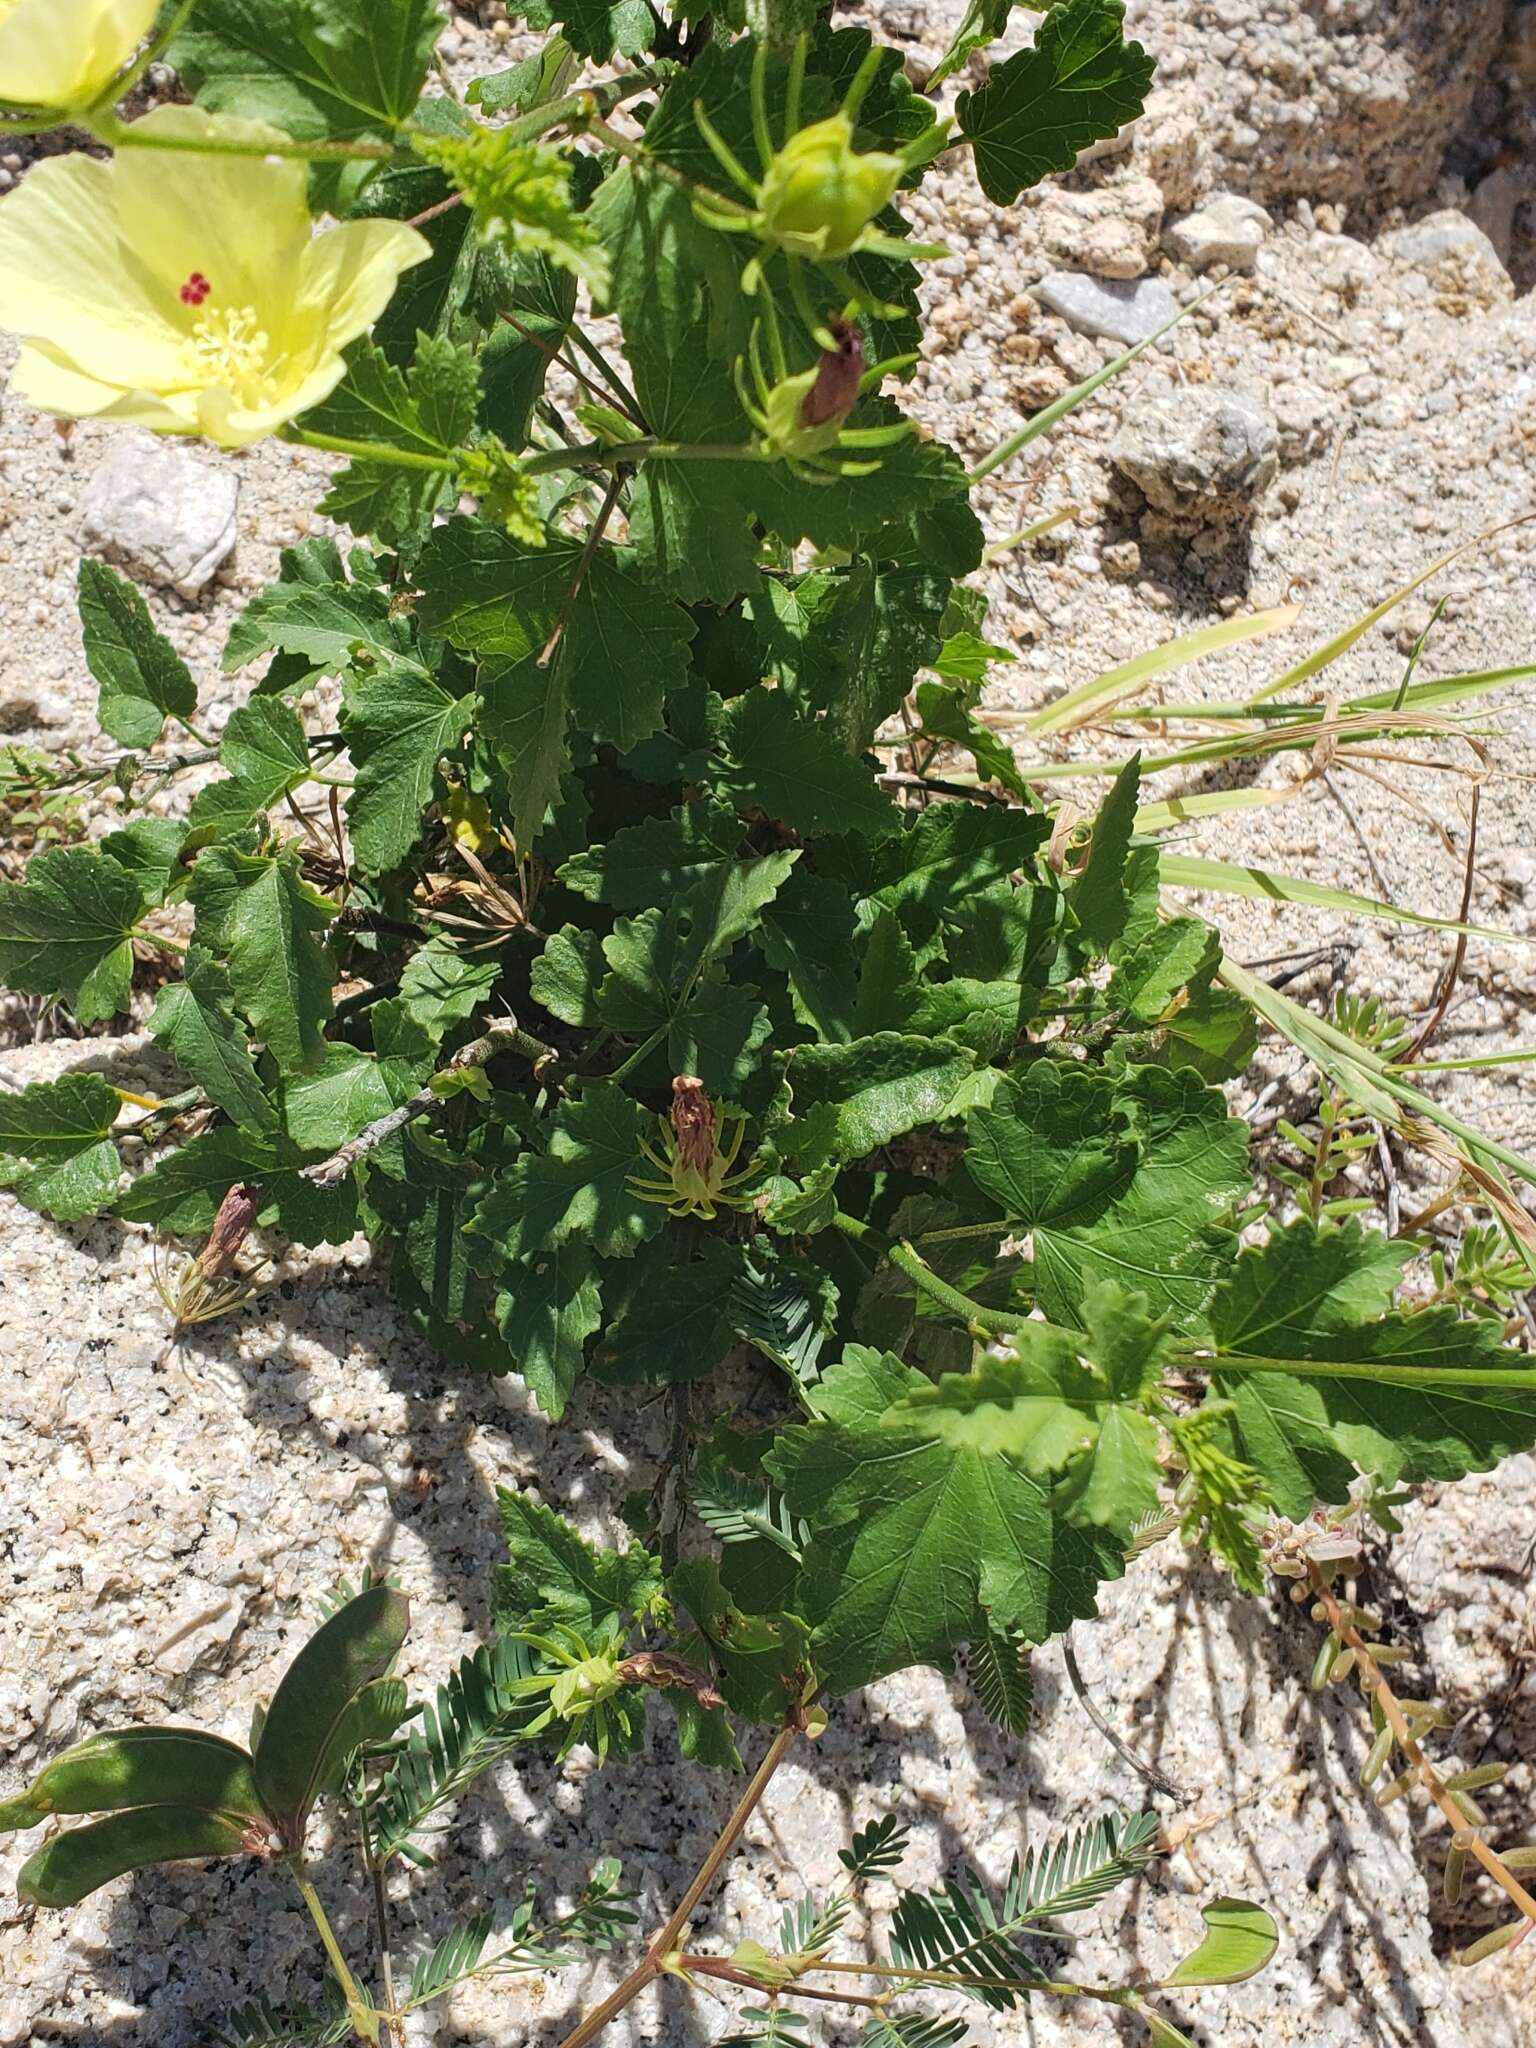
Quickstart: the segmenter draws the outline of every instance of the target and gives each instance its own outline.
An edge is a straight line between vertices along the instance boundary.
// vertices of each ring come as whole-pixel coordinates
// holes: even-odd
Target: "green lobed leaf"
[[[631,58],[650,48],[657,34],[657,17],[645,0],[525,0],[517,10],[532,29],[546,30],[556,26],[572,50],[598,64],[607,64],[616,53]]]
[[[1358,1468],[1390,1485],[1459,1478],[1536,1444],[1536,1395],[1529,1391],[1388,1384],[1327,1376],[1327,1361],[1374,1364],[1402,1373],[1417,1367],[1459,1367],[1496,1372],[1525,1363],[1523,1355],[1502,1343],[1497,1322],[1459,1319],[1454,1309],[1441,1306],[1407,1313],[1390,1307],[1408,1249],[1350,1223],[1318,1230],[1303,1219],[1238,1258],[1211,1305],[1212,1330],[1218,1350],[1296,1362],[1298,1374],[1226,1374],[1214,1365],[1214,1387],[1232,1404],[1231,1431],[1240,1456],[1259,1470],[1280,1512],[1300,1520],[1318,1500],[1343,1505]]]
[[[491,1240],[509,1260],[530,1258],[573,1238],[585,1239],[603,1257],[627,1257],[662,1227],[662,1210],[641,1200],[628,1185],[631,1176],[651,1171],[640,1148],[641,1136],[649,1137],[655,1124],[649,1113],[615,1085],[588,1086],[577,1099],[562,1104],[553,1120],[547,1153],[524,1153],[496,1182],[467,1225],[474,1235]]]
[[[881,835],[895,824],[894,807],[859,760],[839,747],[816,723],[798,717],[783,693],[757,688],[731,703],[726,712],[726,739],[734,764],[717,776],[718,787],[742,809],[757,809],[801,833],[835,830]]]
[[[146,908],[161,906],[186,878],[180,860],[186,834],[184,826],[176,820],[145,815],[128,821],[125,825],[103,836],[99,849],[124,869],[136,883]]]
[[[498,1326],[520,1373],[528,1383],[544,1413],[557,1422],[562,1417],[584,1363],[587,1342],[603,1321],[601,1285],[586,1246],[565,1242],[508,1269],[496,1306]]]
[[[589,1637],[649,1615],[663,1593],[660,1561],[637,1542],[622,1551],[592,1545],[555,1511],[522,1493],[501,1489],[497,1495],[510,1561],[495,1570],[493,1600],[500,1625],[519,1627],[531,1616],[550,1610]]]
[[[643,574],[632,551],[601,545],[578,578],[583,546],[574,540],[531,551],[482,521],[455,519],[436,531],[424,551],[421,566],[423,622],[466,651],[499,659],[488,695],[492,742],[508,761],[526,811],[517,829],[525,839],[536,832],[555,789],[564,757],[561,741],[566,708],[590,738],[627,750],[659,727],[665,693],[685,681],[693,621]]]
[[[222,657],[225,671],[233,671],[273,651],[291,660],[292,672],[270,673],[261,688],[301,689],[320,674],[345,670],[360,651],[369,658],[408,653],[412,641],[409,622],[391,615],[390,592],[372,576],[356,572],[371,560],[362,549],[353,552],[351,577],[334,540],[311,537],[282,552],[278,579],[252,598],[230,630]]]
[[[289,1077],[282,1086],[283,1121],[288,1135],[295,1145],[316,1153],[331,1153],[414,1094],[430,1064],[430,1046],[425,1033],[414,1027],[420,1038],[416,1057],[397,1055],[381,1058],[344,1043],[327,1043],[320,1063],[310,1071]]]
[[[490,997],[500,973],[495,959],[467,957],[440,936],[413,953],[401,976],[400,1001],[405,1014],[437,1044],[454,1024],[468,1021]]]
[[[131,934],[145,906],[138,883],[131,874],[108,856],[85,848],[53,848],[40,853],[30,862],[24,883],[0,881],[0,984],[21,992],[67,997],[78,1022],[89,1025],[127,1008],[133,973]]]
[[[1062,1068],[1039,1061],[998,1088],[991,1105],[972,1112],[965,1172],[1001,1206],[1011,1225],[1033,1232],[1036,1299],[1050,1317],[1072,1325],[1093,1282],[1108,1277],[1145,1294],[1153,1315],[1169,1315],[1179,1330],[1202,1330],[1208,1301],[1237,1251],[1231,1211],[1249,1187],[1246,1126],[1228,1114],[1224,1098],[1191,1071],[1136,1067],[1120,1078],[1104,1070]]]
[[[306,140],[387,140],[408,119],[419,100],[443,21],[435,0],[370,0],[366,10],[320,7],[312,0],[202,0],[176,37],[168,56],[189,89],[208,108],[270,123]]]
[[[668,817],[647,819],[617,832],[604,844],[587,847],[565,862],[559,871],[560,882],[580,896],[621,909],[641,909],[669,902],[737,853],[743,830],[731,806],[697,801],[682,805]]]
[[[273,1130],[278,1119],[252,1062],[244,1029],[237,1024],[228,1007],[230,993],[227,977],[206,954],[193,953],[188,960],[185,981],[166,984],[159,993],[149,1027],[154,1036],[215,1105],[244,1130],[263,1132]]]
[[[528,655],[516,660],[487,655],[478,664],[481,710],[479,730],[505,772],[512,830],[520,845],[535,844],[559,795],[561,780],[570,764],[568,700],[563,666],[555,664],[542,668],[535,656]]]
[[[205,839],[237,832],[259,819],[287,793],[309,778],[312,763],[301,719],[289,704],[274,696],[257,696],[231,714],[220,744],[219,763],[230,772],[229,778],[208,784],[195,795],[187,821],[194,845]]]
[[[1033,45],[993,68],[984,87],[959,96],[955,109],[961,132],[973,145],[978,179],[993,203],[1006,207],[1049,173],[1070,170],[1079,153],[1092,142],[1110,137],[1140,114],[1156,67],[1139,44],[1124,40],[1124,0],[1061,0],[1045,14]]]
[[[198,944],[223,958],[234,1000],[285,1073],[313,1067],[324,1054],[323,1026],[332,1013],[333,966],[317,937],[328,927],[337,906],[299,880],[296,860],[289,855],[253,856],[217,845],[200,855],[189,890],[197,912]]]
[[[708,1236],[687,1256],[653,1256],[610,1269],[606,1284],[607,1319],[603,1337],[594,1353],[594,1368],[606,1382],[628,1385],[643,1380],[673,1385],[699,1378],[719,1364],[737,1340],[733,1320],[733,1290],[742,1276],[745,1260],[742,1248]]]
[[[398,369],[374,343],[360,339],[347,352],[347,375],[328,398],[302,416],[305,430],[349,442],[373,443],[425,457],[453,457],[471,433],[480,397],[480,376],[475,354],[469,347],[443,337],[420,334],[409,370]],[[458,495],[451,471],[356,458],[335,480],[320,510],[360,534],[374,534],[387,545],[415,553],[436,511]]]
[[[1121,769],[1092,822],[1088,852],[1071,887],[1068,900],[1082,934],[1097,952],[1105,955],[1126,930],[1131,901],[1127,888],[1127,865],[1139,796],[1141,756],[1138,752]]]
[[[818,1419],[783,1431],[769,1463],[792,1511],[812,1529],[793,1609],[811,1623],[817,1665],[830,1689],[841,1692],[915,1663],[945,1664],[956,1648],[994,1627],[1040,1641],[1093,1611],[1095,1586],[1124,1570],[1120,1545],[1067,1527],[1053,1515],[1044,1488],[1013,1461],[955,1449],[884,1427],[886,1410],[927,1383],[925,1377],[887,1356],[853,1346],[810,1394]]]
[[[953,1044],[886,1031],[845,1045],[802,1046],[787,1054],[786,1069],[794,1111],[793,1120],[776,1141],[804,1167],[860,1159],[905,1132],[956,1115],[956,1097],[975,1067],[974,1055]]]
[[[439,756],[456,749],[475,717],[476,695],[458,695],[414,663],[399,662],[345,686],[340,724],[356,766],[354,787],[347,801],[347,815],[357,867],[365,874],[382,873],[406,860],[420,837],[424,810],[435,795]]]
[[[99,686],[97,717],[103,731],[126,747],[147,748],[159,739],[166,717],[191,717],[197,708],[197,687],[184,661],[153,624],[145,602],[133,584],[101,561],[85,556],[78,570],[78,599],[87,665]]]
[[[1069,1335],[1045,1323],[1027,1322],[1009,1338],[1007,1352],[979,1354],[970,1372],[946,1374],[915,1392],[886,1415],[887,1426],[920,1430],[956,1448],[1010,1456],[1035,1477],[1062,1476],[1052,1500],[1073,1526],[1106,1529],[1127,1540],[1142,1519],[1157,1509],[1160,1477],[1158,1428],[1136,1405],[1158,1380],[1164,1349],[1164,1327],[1146,1316],[1144,1299],[1106,1280],[1088,1294],[1083,1307],[1084,1336]]]
[[[97,1074],[81,1072],[0,1096],[0,1185],[9,1188],[25,1206],[62,1222],[73,1222],[94,1214],[114,1198],[122,1165],[111,1133],[121,1105],[116,1091]]]

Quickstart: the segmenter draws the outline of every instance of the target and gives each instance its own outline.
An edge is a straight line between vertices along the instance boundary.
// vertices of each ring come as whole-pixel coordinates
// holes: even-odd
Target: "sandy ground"
[[[1273,214],[1255,277],[1238,280],[1048,442],[992,480],[979,507],[994,539],[1073,504],[1078,517],[990,572],[991,636],[1017,652],[988,697],[1005,721],[1162,639],[1300,595],[1295,631],[1209,661],[1174,688],[1223,702],[1281,671],[1452,549],[1530,513],[1536,303],[1497,271],[1436,278],[1394,254],[1393,230],[1439,205],[1466,203],[1496,121],[1517,181],[1529,173],[1508,52],[1527,11],[1452,7],[1410,82],[1448,115],[1443,136],[1376,123],[1350,149],[1270,148],[1268,50],[1306,10],[1225,0],[1231,22],[1193,0],[1155,0],[1138,24],[1173,64],[1132,144],[1001,220],[960,171],[939,182],[918,227],[955,251],[929,278],[934,334],[916,389],[926,423],[974,457],[1113,351],[1043,313],[1029,291],[1093,218],[1184,298],[1199,286],[1159,251],[1158,226],[1216,188],[1253,192]],[[240,1734],[334,1579],[368,1561],[398,1572],[417,1602],[408,1673],[432,1680],[485,1629],[496,1484],[531,1485],[598,1531],[662,1451],[664,1418],[588,1389],[556,1432],[510,1387],[452,1379],[401,1332],[363,1245],[288,1261],[281,1287],[171,1352],[145,1241],[110,1220],[63,1231],[8,1207],[0,1303],[0,1790],[8,1792],[63,1742],[121,1719],[185,1718]],[[1078,1643],[1085,1676],[1107,1714],[1192,1793],[1190,1850],[1098,1921],[1070,1966],[1081,1977],[1156,1973],[1191,1942],[1201,1898],[1229,1890],[1265,1899],[1283,1920],[1283,1955],[1262,1980],[1176,2009],[1200,2042],[1514,2047],[1536,1980],[1523,1957],[1468,1978],[1447,1967],[1431,1913],[1434,1831],[1364,1805],[1350,1783],[1363,1743],[1352,1703],[1316,1705],[1305,1690],[1312,1631],[1281,1603],[1251,1603],[1166,1549],[1141,1562]],[[711,1940],[771,1935],[780,1899],[833,1880],[840,1829],[890,1806],[917,1824],[909,1877],[968,1860],[998,1879],[1016,1848],[1141,1790],[1083,1718],[1052,1647],[1038,1655],[1039,1722],[1026,1744],[997,1737],[956,1682],[932,1673],[890,1681],[840,1708],[825,1742],[782,1775],[703,1925]],[[314,1981],[307,1925],[276,1874],[227,1866],[120,1883],[71,1916],[0,1915],[0,2044],[59,2039],[184,2048],[241,1997],[301,1995]],[[508,1911],[530,1866],[568,1892],[600,1853],[620,1853],[650,1916],[677,1894],[733,1793],[682,1766],[662,1733],[644,1761],[599,1777],[581,1761],[503,1771],[464,1807],[438,1878],[399,1885],[399,1947],[409,1949],[481,1903]],[[1536,1732],[1529,1542],[1536,1468],[1526,1459],[1425,1501],[1387,1572],[1471,1749],[1515,1756]],[[80,493],[114,436],[85,424],[71,438],[12,402],[0,414],[0,726],[35,745],[90,748],[95,725],[73,601]],[[1467,781],[1441,767],[1380,764],[1381,782],[1337,769],[1282,803],[1191,827],[1186,847],[1454,914],[1466,851]],[[1474,945],[1439,1047],[1446,1056],[1493,1052],[1532,1036],[1534,686],[1519,683],[1490,708],[1473,915],[1512,934],[1508,946]],[[1108,452],[1124,417],[1171,386],[1224,388],[1258,398],[1278,419],[1280,474],[1246,516],[1175,530],[1115,470]],[[1448,596],[1419,677],[1536,662],[1536,523],[1475,545],[1359,641],[1321,687],[1345,693],[1395,684],[1433,597]],[[315,517],[317,458],[269,444],[212,462],[240,479],[239,550],[199,603],[146,593],[200,682],[205,721],[217,730],[248,687],[218,668],[227,625]],[[1443,937],[1313,911],[1214,899],[1204,904],[1239,960],[1338,945],[1297,989],[1319,1003],[1338,985],[1423,1012],[1448,949]],[[550,2043],[608,1980],[602,1972],[461,1995],[446,2009],[440,2041]],[[0,1081],[15,1086],[85,1064],[152,1088],[166,1073],[144,1036],[51,1037],[17,1014]],[[1442,1078],[1436,1092],[1507,1143],[1536,1150],[1536,1098],[1514,1070]],[[729,2009],[674,1994],[633,2014],[613,2038],[693,2044],[729,2031]],[[978,2042],[1119,2040],[1104,2015],[989,2016],[971,2008]],[[887,7],[883,25],[921,60],[957,7]],[[467,77],[495,62],[494,28],[461,24],[449,63]],[[1342,121],[1339,51],[1291,92]],[[365,1953],[367,1902],[338,1875],[332,1890],[355,1953]],[[1262,1053],[1252,1092],[1274,1078],[1305,1102],[1306,1078],[1285,1050]],[[1348,165],[1373,149],[1372,211],[1349,188]],[[1089,734],[1047,755],[1123,752],[1113,734]],[[1515,1827],[1536,1790],[1522,1770],[1500,1813]],[[1258,770],[1254,786],[1281,790],[1301,772],[1290,758]],[[0,1843],[0,1894],[28,1845]],[[1527,257],[1518,213],[1506,249],[1518,277]],[[1165,780],[1161,796],[1221,785]]]

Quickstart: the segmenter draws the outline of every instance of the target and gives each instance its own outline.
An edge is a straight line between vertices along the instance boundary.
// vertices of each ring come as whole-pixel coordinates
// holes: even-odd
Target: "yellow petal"
[[[35,165],[18,189],[0,202],[0,325],[28,340],[47,338],[85,373],[117,386],[164,387],[180,376],[181,335],[137,272],[129,268],[117,232],[113,193],[114,166],[80,155],[49,158]]]
[[[0,0],[0,101],[56,108],[84,108],[99,98],[148,33],[158,11],[159,0],[12,0],[8,7]]]
[[[195,406],[190,398],[168,399],[147,391],[129,391],[87,376],[45,344],[26,344],[19,353],[10,384],[10,391],[43,411],[70,417],[103,417],[148,427],[160,432],[195,433],[197,429]]]
[[[431,245],[422,234],[398,221],[369,220],[344,223],[317,236],[303,253],[293,305],[295,337],[301,332],[323,337],[325,354],[336,354],[370,327],[388,305],[401,273],[432,255]]]
[[[313,228],[306,200],[307,168],[303,160],[166,149],[129,143],[121,146],[112,166],[118,222],[123,239],[174,309],[185,281],[196,271],[210,279],[215,305],[253,307],[269,331],[284,308],[292,270],[310,239]],[[132,125],[132,130],[193,143],[211,138],[250,143],[285,139],[265,124],[213,116],[198,107],[160,107]]]

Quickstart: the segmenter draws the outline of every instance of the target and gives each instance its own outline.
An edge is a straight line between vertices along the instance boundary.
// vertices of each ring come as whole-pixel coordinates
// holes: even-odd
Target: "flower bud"
[[[866,226],[891,202],[905,169],[900,157],[880,152],[859,153],[852,148],[853,123],[841,113],[802,129],[790,139],[771,162],[762,184],[759,203],[764,236],[814,258],[837,259],[851,254]]]
[[[841,425],[856,404],[865,367],[863,344],[859,330],[849,322],[837,321],[830,327],[838,346],[821,354],[811,386],[800,408],[801,423],[809,429],[832,424]]]

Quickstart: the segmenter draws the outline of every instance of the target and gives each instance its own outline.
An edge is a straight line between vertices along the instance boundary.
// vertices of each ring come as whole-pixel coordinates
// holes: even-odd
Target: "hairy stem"
[[[672,1955],[695,1909],[734,1846],[803,1727],[803,1711],[797,1708],[780,1730],[673,1914],[629,1975],[559,2044],[559,2048],[584,2048],[657,1977]]]
[[[1466,1819],[1412,1731],[1392,1687],[1375,1660],[1369,1643],[1347,1616],[1316,1563],[1308,1563],[1308,1576],[1314,1595],[1323,1608],[1334,1634],[1353,1652],[1364,1690],[1376,1702],[1402,1753],[1447,1824],[1492,1879],[1532,1925],[1536,1925],[1536,1901],[1476,1830],[1467,1829]]]
[[[557,1060],[556,1050],[510,1022],[493,1025],[487,1032],[455,1053],[431,1080],[406,1101],[366,1126],[364,1130],[326,1159],[301,1170],[301,1177],[319,1186],[332,1187],[344,1179],[356,1163],[413,1120],[437,1108],[443,1099],[432,1084],[447,1075],[482,1066],[502,1050],[517,1050],[532,1060],[536,1068]]]

